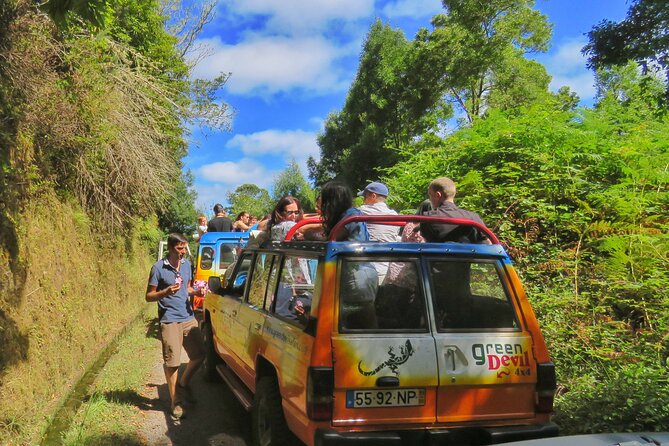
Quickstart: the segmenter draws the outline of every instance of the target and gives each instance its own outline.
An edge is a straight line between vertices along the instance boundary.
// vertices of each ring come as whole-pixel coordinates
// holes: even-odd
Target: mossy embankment
[[[0,264],[4,272],[0,276],[0,407],[0,444],[33,444],[37,442],[53,413],[76,381],[110,340],[146,305],[143,298],[148,271],[152,258],[150,254],[151,241],[143,237],[137,228],[123,238],[102,237],[93,230],[87,217],[77,207],[50,194],[44,194],[26,204],[25,209],[11,222],[12,231],[3,230],[0,248]]]

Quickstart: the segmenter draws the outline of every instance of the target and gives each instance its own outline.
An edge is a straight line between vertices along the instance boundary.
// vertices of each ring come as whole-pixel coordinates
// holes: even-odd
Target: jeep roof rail
[[[349,216],[337,223],[330,234],[329,241],[336,241],[336,236],[343,226],[349,223],[354,222],[376,223],[395,226],[403,226],[409,222],[426,222],[448,224],[472,226],[483,232],[490,240],[492,244],[499,244],[499,240],[493,232],[489,228],[482,224],[472,220],[420,215],[362,215],[360,216]],[[308,224],[318,223],[322,223],[322,218],[306,218],[296,223],[287,233],[284,241],[291,241],[294,235],[299,228]]]
[[[323,222],[322,218],[318,217],[314,217],[310,218],[305,218],[296,223],[295,225],[290,228],[283,241],[292,241],[292,238],[299,228],[309,224],[321,223]]]
[[[360,215],[358,216],[349,216],[339,221],[332,230],[329,237],[329,241],[336,241],[336,237],[344,225],[354,222],[376,223],[389,225],[402,226],[409,222],[427,222],[441,224],[446,224],[470,226],[474,227],[484,233],[490,240],[492,244],[499,244],[499,240],[491,230],[483,224],[472,220],[432,216],[416,215]]]

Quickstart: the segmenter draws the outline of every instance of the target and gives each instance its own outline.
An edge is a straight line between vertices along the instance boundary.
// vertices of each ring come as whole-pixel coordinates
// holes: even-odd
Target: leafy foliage
[[[656,78],[640,76],[634,66],[600,73],[599,98],[596,108],[571,110],[558,95],[516,111],[489,110],[485,119],[420,149],[411,158],[388,170],[384,179],[394,193],[395,204],[410,212],[423,200],[428,181],[443,174],[458,180],[458,204],[481,214],[488,225],[498,233],[519,266],[555,361],[562,393],[557,402],[558,417],[568,433],[636,430],[669,428],[666,407],[652,403],[666,399],[669,388],[666,377],[669,370],[669,267],[669,219],[669,129],[665,115],[659,112],[656,96],[647,92],[662,86]],[[639,413],[643,413],[649,423],[640,422]]]
[[[667,95],[669,92],[669,36],[666,31],[669,27],[669,4],[664,0],[633,0],[626,18],[618,24],[608,20],[603,20],[588,33],[589,42],[582,51],[588,56],[589,67],[598,69],[614,65],[625,65],[630,61],[637,61],[645,70],[654,64],[658,64],[664,71]]]
[[[291,160],[285,169],[276,176],[273,185],[273,199],[275,203],[282,197],[288,195],[294,196],[300,201],[302,208],[309,212],[315,211],[315,192],[303,175],[298,165],[295,160]]]
[[[166,18],[158,1],[107,0],[98,2],[54,1],[43,5],[57,21],[51,23],[26,0],[18,0],[3,9],[8,15],[3,27],[7,44],[3,49],[4,63],[0,83],[4,106],[10,114],[17,110],[16,119],[1,133],[9,148],[8,168],[32,188],[21,193],[26,198],[41,187],[53,186],[64,197],[75,196],[97,225],[109,231],[127,231],[136,219],[156,213],[163,230],[190,230],[195,216],[192,180],[183,170],[182,158],[187,154],[185,123],[194,121],[218,128],[228,129],[232,113],[226,104],[217,104],[214,93],[228,79],[226,74],[212,81],[190,81],[179,42],[184,40],[165,31]]]
[[[253,184],[244,184],[239,186],[232,192],[228,192],[227,199],[230,204],[229,211],[231,216],[235,216],[245,211],[259,218],[270,212],[273,206],[268,191]]]
[[[451,116],[451,109],[441,100],[441,92],[433,86],[426,72],[433,70],[422,63],[402,32],[376,21],[369,31],[363,49],[357,74],[342,110],[329,115],[325,123],[325,131],[317,138],[321,151],[321,162],[310,161],[310,176],[320,185],[335,177],[339,178],[358,188],[377,177],[380,168],[391,166],[399,159],[399,149],[408,144],[415,136],[427,131],[436,131],[440,122]]]
[[[491,105],[506,110],[530,103],[546,95],[549,78],[543,66],[522,56],[527,52],[546,51],[551,31],[546,17],[533,8],[534,0],[495,0],[484,2],[476,0],[443,0],[447,13],[435,16],[432,20],[433,30],[421,29],[416,38],[416,46],[423,64],[430,67],[434,84],[460,107],[468,124],[481,117]]]

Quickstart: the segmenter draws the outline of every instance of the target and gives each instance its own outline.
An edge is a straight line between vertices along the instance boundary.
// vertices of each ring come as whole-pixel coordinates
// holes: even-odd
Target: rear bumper
[[[485,445],[557,436],[559,432],[558,426],[552,423],[541,425],[514,426],[479,428],[435,429],[409,430],[366,432],[341,432],[325,429],[318,429],[315,434],[315,446],[363,445],[368,446],[377,446],[404,445],[408,444],[425,446],[458,445]]]

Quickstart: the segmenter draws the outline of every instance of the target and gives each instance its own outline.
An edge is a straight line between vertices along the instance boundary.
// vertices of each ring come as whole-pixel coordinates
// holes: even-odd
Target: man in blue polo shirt
[[[190,263],[183,258],[187,248],[187,240],[182,234],[173,233],[168,236],[168,257],[155,263],[152,267],[147,287],[146,302],[157,302],[164,363],[164,370],[171,400],[171,415],[177,419],[182,418],[184,414],[183,406],[177,395],[177,389],[183,394],[185,399],[194,403],[190,389],[189,383],[194,373],[201,365],[204,355],[201,332],[195,319],[190,298],[196,293],[192,286],[192,272]],[[181,362],[180,356],[182,345],[190,359],[179,380],[178,371]]]

